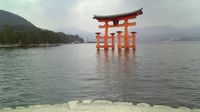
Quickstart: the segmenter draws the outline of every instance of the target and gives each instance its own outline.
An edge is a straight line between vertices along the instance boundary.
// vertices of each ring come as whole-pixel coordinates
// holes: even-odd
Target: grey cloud
[[[200,16],[196,13],[200,12],[200,9],[198,5],[200,2],[199,0],[137,0],[133,1],[126,1],[125,0],[124,5],[129,7],[126,9],[133,7],[144,7],[144,14],[142,17],[143,20],[139,20],[143,23],[140,23],[144,26],[149,25],[165,25],[165,24],[169,25],[173,25],[181,27],[189,26],[194,25],[200,25],[199,23],[200,21]]]
[[[63,27],[71,26],[86,30],[93,32],[96,30],[98,23],[92,20],[92,14],[108,14],[132,11],[142,7],[144,8],[144,14],[136,20],[138,22],[138,26],[162,25],[171,25],[178,26],[182,27],[187,26],[199,25],[200,21],[200,15],[198,14],[200,10],[199,6],[200,2],[199,0],[108,0],[51,0],[0,0],[0,8],[6,10],[13,12],[22,16],[26,18],[32,22],[36,25],[43,28],[51,29],[55,29]]]

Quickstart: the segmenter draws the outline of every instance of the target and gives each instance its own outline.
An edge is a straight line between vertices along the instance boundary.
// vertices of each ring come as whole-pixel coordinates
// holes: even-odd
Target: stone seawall
[[[29,44],[25,45],[15,44],[8,44],[4,45],[0,44],[0,48],[9,48],[22,47],[48,47],[59,46],[62,44],[58,43],[56,44]]]
[[[185,107],[174,108],[166,106],[161,105],[157,105],[151,106],[148,104],[144,103],[140,103],[136,105],[131,104],[133,103],[121,102],[114,102],[102,100],[98,100],[94,101],[90,100],[85,100],[81,101],[69,101],[68,103],[52,105],[35,105],[27,107],[18,107],[14,109],[10,108],[5,108],[1,110],[0,111],[1,112],[200,112],[200,109],[192,109]]]

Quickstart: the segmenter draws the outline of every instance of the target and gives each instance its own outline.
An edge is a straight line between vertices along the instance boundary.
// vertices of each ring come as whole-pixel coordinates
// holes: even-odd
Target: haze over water
[[[137,51],[130,50],[129,52],[115,50],[115,51],[110,50],[106,52],[105,50],[96,51],[95,44],[82,44],[64,45],[56,47],[41,48],[13,49],[0,49],[0,108],[14,106],[24,106],[36,104],[50,104],[63,103],[70,100],[93,99],[102,99],[114,101],[126,101],[136,103],[142,102],[152,104],[162,104],[175,107],[178,106],[186,106],[192,108],[200,108],[200,49],[199,42],[167,42],[165,43],[160,43],[138,44]]]

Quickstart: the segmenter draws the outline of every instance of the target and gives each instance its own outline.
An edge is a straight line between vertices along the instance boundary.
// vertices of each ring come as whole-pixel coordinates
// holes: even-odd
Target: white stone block
[[[154,105],[153,108],[154,112],[175,112],[177,110],[174,108],[172,108],[168,106],[160,105]]]
[[[38,108],[42,106],[43,105],[32,105],[27,108]]]
[[[190,112],[200,112],[200,109],[194,109]]]
[[[151,107],[149,104],[145,103],[141,103],[137,104],[137,107],[143,107],[147,108]]]
[[[124,105],[128,106],[132,106],[134,104],[127,102],[113,102],[113,104],[120,105],[124,106]]]
[[[95,100],[97,101],[93,101],[93,103],[99,103],[108,104],[112,104],[112,102],[111,101],[103,100]]]
[[[93,101],[91,100],[84,100],[83,99],[82,104],[89,104]]]
[[[68,104],[70,109],[74,109],[77,105],[79,102],[80,101],[69,101]]]
[[[1,112],[9,112],[14,110],[11,108],[5,108],[1,110],[0,111]]]
[[[191,112],[191,109],[187,107],[180,107],[176,110],[179,112]]]

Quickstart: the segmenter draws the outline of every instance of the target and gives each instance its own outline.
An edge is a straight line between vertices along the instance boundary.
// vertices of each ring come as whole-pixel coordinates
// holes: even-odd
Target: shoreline
[[[0,48],[12,48],[25,47],[47,47],[60,46],[61,44],[62,43],[59,43],[55,44],[29,44],[25,45],[17,44],[6,44],[4,45],[0,44]]]
[[[187,107],[181,107],[175,108],[167,106],[161,105],[155,105],[151,106],[151,105],[145,103],[141,103],[134,105],[132,103],[124,102],[114,102],[103,100],[98,100],[94,101],[90,100],[85,100],[81,101],[70,101],[66,103],[62,104],[48,105],[49,104],[43,105],[34,105],[26,107],[16,107],[15,109],[11,108],[5,108],[0,110],[0,112],[200,112],[200,109],[191,109]]]

